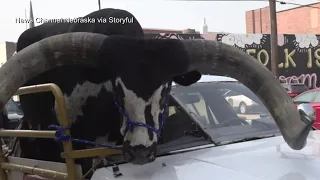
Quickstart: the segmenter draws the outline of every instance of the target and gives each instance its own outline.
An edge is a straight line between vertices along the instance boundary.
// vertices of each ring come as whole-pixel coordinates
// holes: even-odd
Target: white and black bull
[[[272,114],[285,140],[290,147],[297,150],[302,149],[306,142],[306,138],[314,122],[302,121],[291,99],[268,69],[246,53],[233,47],[215,41],[203,40],[145,39],[141,37],[119,36],[109,36],[86,32],[77,32],[52,36],[41,40],[21,50],[0,68],[0,107],[2,107],[21,86],[51,82],[58,84],[64,93],[68,109],[69,118],[72,122],[71,133],[73,137],[94,141],[100,136],[108,135],[108,140],[113,141],[117,140],[119,129],[122,134],[124,143],[123,149],[128,159],[134,162],[149,162],[154,160],[156,145],[159,139],[159,129],[161,128],[162,114],[165,110],[171,82],[175,81],[180,84],[187,85],[194,83],[200,78],[199,72],[206,74],[227,75],[237,79],[258,95]],[[51,124],[57,124],[54,99],[52,95],[47,93],[21,96],[21,104],[28,122],[25,127],[30,126],[34,129],[46,129]],[[21,143],[21,146],[30,146],[22,148],[22,154],[26,157],[47,160],[61,161],[60,156],[61,147],[51,140],[34,140],[28,144]],[[120,126],[120,117],[125,114],[129,118],[132,130],[126,131],[128,123],[126,119]],[[122,109],[124,114],[119,113],[118,109]],[[74,143],[75,149],[81,147]]]
[[[113,55],[125,55],[121,60],[109,61],[110,65],[96,69],[82,64],[68,65],[50,69],[27,81],[23,86],[54,82],[61,88],[64,94],[68,112],[68,117],[72,124],[71,131],[72,137],[102,143],[122,144],[124,141],[124,150],[127,160],[137,163],[144,163],[154,160],[155,156],[156,144],[160,135],[160,128],[164,118],[165,107],[171,82],[163,79],[162,74],[172,74],[180,75],[179,71],[184,72],[186,67],[180,66],[181,70],[175,71],[170,70],[171,67],[163,67],[168,64],[175,65],[168,60],[161,59],[167,49],[157,50],[158,46],[148,46],[150,56],[160,56],[152,60],[140,58],[129,57],[138,53],[145,53],[138,50],[139,46],[130,47],[129,51],[125,54],[121,49],[126,47],[126,38],[117,45],[113,47]],[[128,41],[142,40],[144,35],[141,26],[132,14],[126,11],[117,9],[103,9],[82,17],[93,19],[110,18],[134,18],[133,23],[100,23],[96,20],[96,24],[88,23],[46,23],[23,32],[19,38],[17,45],[17,53],[28,46],[45,38],[64,33],[73,32],[92,32],[107,35],[119,35],[138,38],[136,40],[132,39]],[[50,124],[57,124],[55,99],[51,93],[39,93],[20,96],[21,105],[24,112],[23,124],[22,129],[46,130]],[[60,156],[62,147],[50,139],[32,139],[20,138],[21,157],[53,161],[63,161]],[[202,75],[194,71],[181,76],[175,76],[174,79],[178,84],[189,85],[197,81]],[[91,167],[91,159],[81,159],[76,162],[82,164],[84,171]],[[74,143],[74,149],[80,149],[87,148],[85,144]],[[122,115],[128,116],[128,120],[122,121]],[[90,54],[82,54],[81,56],[87,56]],[[118,110],[124,110],[121,114]],[[90,58],[100,58],[91,56]],[[50,54],[55,52],[46,52]]]

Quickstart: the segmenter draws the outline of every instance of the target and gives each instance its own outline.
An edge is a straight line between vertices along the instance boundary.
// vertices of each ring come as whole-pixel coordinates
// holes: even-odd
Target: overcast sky
[[[101,0],[102,8],[116,8],[128,10],[135,16],[144,28],[154,28],[181,29],[192,28],[200,31],[203,22],[203,18],[206,18],[209,31],[216,32],[222,31],[236,33],[245,33],[246,29],[245,24],[245,11],[268,6],[268,2],[263,0],[259,1],[201,1],[176,1],[154,0]],[[98,9],[98,5],[97,0],[32,0],[34,16],[36,18],[52,19],[53,18],[72,18],[86,15],[89,13]],[[25,24],[16,23],[16,18],[25,18],[25,8],[27,11],[27,15],[29,18],[29,0],[0,0],[0,16],[1,20],[0,29],[0,42],[7,41],[12,41],[16,42],[19,36],[26,28]],[[283,0],[283,1],[301,4],[306,4],[316,2],[318,0]],[[277,10],[281,10],[291,8],[296,6],[290,5],[281,5],[277,2]]]

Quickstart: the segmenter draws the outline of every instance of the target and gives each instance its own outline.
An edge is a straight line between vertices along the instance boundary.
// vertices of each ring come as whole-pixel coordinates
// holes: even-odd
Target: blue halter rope
[[[129,129],[132,133],[135,126],[142,127],[144,127],[156,133],[158,138],[159,138],[161,134],[161,130],[163,126],[165,115],[165,114],[167,111],[168,107],[168,103],[166,103],[164,110],[160,115],[159,122],[159,129],[157,129],[147,124],[138,122],[135,122],[131,120],[130,119],[126,113],[120,105],[115,101],[115,103],[120,113],[125,117],[126,123],[126,128],[125,132],[127,132]]]
[[[132,133],[135,126],[142,127],[144,127],[151,131],[155,132],[158,138],[161,136],[161,131],[164,123],[165,115],[168,109],[169,99],[169,94],[168,94],[163,112],[160,114],[159,123],[159,129],[157,129],[147,124],[143,123],[135,122],[131,120],[130,119],[124,109],[120,106],[118,102],[114,99],[114,102],[120,113],[125,117],[126,123],[126,133],[129,129]],[[86,144],[98,147],[103,147],[111,149],[121,149],[121,147],[114,146],[110,145],[99,144],[92,141],[89,141],[81,139],[72,138],[68,135],[64,135],[64,130],[71,128],[69,127],[63,127],[55,125],[51,125],[47,128],[52,129],[56,129],[56,131],[55,136],[57,140],[64,142],[72,141],[73,142],[79,143]],[[170,84],[168,88],[172,88]]]

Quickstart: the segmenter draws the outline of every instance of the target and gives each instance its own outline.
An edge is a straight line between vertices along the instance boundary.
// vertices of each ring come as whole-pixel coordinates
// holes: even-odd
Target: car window
[[[242,95],[238,93],[230,90],[229,89],[228,93],[225,94],[225,96],[235,96]]]
[[[299,103],[304,102],[306,103],[311,102],[311,101],[316,93],[316,91],[312,91],[305,93],[299,96],[292,101]]]
[[[314,102],[320,102],[320,94],[318,90],[316,96],[315,94]]]
[[[198,126],[184,110],[171,98],[170,102],[169,100],[168,114],[167,118],[166,118],[164,123],[162,135],[161,137],[163,141],[163,143],[167,143],[181,138],[189,134],[187,133],[193,131],[198,130]],[[205,113],[203,112],[197,112],[198,108],[202,108],[199,106],[203,106],[200,101],[200,104],[195,104],[191,103],[189,104],[192,111],[192,113],[194,113],[198,115],[200,113]]]
[[[270,114],[259,98],[255,94],[242,84],[234,83],[207,83],[205,84],[198,84],[188,87],[183,87],[181,86],[173,88],[174,96],[183,103],[188,112],[190,112],[203,127],[212,133],[215,138],[228,138],[228,136],[234,138],[239,138],[249,132],[261,133],[265,130],[279,131]],[[233,92],[239,96],[226,96],[222,93],[226,91],[226,89]],[[242,134],[237,130],[238,128],[243,130]]]

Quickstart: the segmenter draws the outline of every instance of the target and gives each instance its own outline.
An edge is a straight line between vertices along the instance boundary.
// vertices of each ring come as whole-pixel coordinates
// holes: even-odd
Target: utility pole
[[[101,4],[100,0],[98,0],[99,11],[101,8]]]
[[[276,6],[276,0],[269,0],[270,17],[271,31],[271,69],[272,73],[277,77],[279,76],[279,72],[278,63],[279,65],[278,56],[278,40],[277,25]]]

